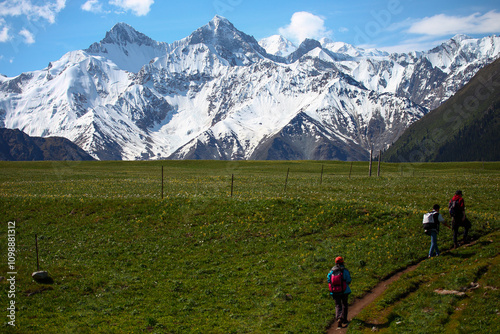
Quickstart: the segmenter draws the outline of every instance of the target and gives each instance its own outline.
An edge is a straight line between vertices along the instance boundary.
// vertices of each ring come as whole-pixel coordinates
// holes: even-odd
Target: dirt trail
[[[349,305],[348,313],[348,317],[349,321],[360,313],[363,308],[367,306],[371,303],[385,291],[390,284],[399,279],[401,275],[415,270],[422,261],[405,269],[396,273],[385,280],[378,283],[371,291],[361,298],[355,299],[352,305]],[[337,328],[337,324],[336,322],[328,329],[327,334],[331,334],[335,333],[338,334],[347,332],[348,326],[341,329]],[[468,247],[473,245],[478,241],[476,240],[467,243],[462,245],[461,247]],[[452,251],[454,249],[449,249],[441,252],[441,256]],[[333,312],[335,312],[334,302],[332,300],[333,304]]]
[[[404,274],[412,271],[416,269],[419,264],[416,264],[406,268],[402,271],[396,273],[390,277],[383,281],[379,283],[368,293],[360,299],[355,299],[352,305],[349,306],[348,315],[349,322],[353,318],[365,307],[371,303],[384,292],[391,283],[399,279],[400,276]],[[347,332],[348,327],[346,327],[341,329],[337,328],[337,323],[335,322],[327,331],[328,334],[338,334]],[[334,305],[333,308],[334,311]]]

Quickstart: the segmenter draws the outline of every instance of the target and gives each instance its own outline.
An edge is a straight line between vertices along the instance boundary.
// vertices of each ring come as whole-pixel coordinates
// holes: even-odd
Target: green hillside
[[[56,161],[67,160],[76,161],[83,160],[88,161],[94,159],[82,149],[68,139],[61,137],[32,137],[17,129],[12,129],[0,128],[0,161]]]
[[[412,314],[395,309],[391,326],[414,333],[498,332],[498,263],[498,232],[500,228],[498,205],[499,162],[404,164],[382,163],[380,177],[368,177],[368,162],[268,161],[154,161],[150,162],[94,161],[90,162],[0,162],[0,252],[5,258],[0,264],[0,289],[4,312],[3,333],[324,333],[333,320],[334,304],[327,291],[326,276],[336,256],[342,255],[353,276],[351,301],[364,295],[380,281],[412,264],[425,261],[425,283],[418,276],[408,281],[411,285],[391,294],[389,304],[395,304],[412,290]],[[474,223],[469,236],[477,242],[472,255],[460,249],[427,261],[430,239],[422,231],[422,216],[435,202],[444,206],[458,187],[464,192],[468,217]],[[477,289],[477,299],[463,306],[464,299],[438,295],[428,296],[427,285],[432,280],[432,288],[459,289],[473,281],[496,290]],[[30,276],[36,269],[35,233],[38,237],[40,269],[47,270],[53,281],[52,285],[36,283]],[[439,248],[444,251],[453,245],[451,234],[446,230],[439,234]],[[15,303],[15,327],[7,324],[7,302]],[[360,318],[351,328],[373,328],[369,319]],[[15,258],[8,260],[8,238],[14,238]],[[413,321],[422,313],[439,321],[426,323]],[[475,322],[455,322],[474,313]],[[15,285],[7,280],[13,270],[15,274]],[[491,312],[475,312],[478,304]],[[14,285],[15,296],[7,297]]]
[[[472,78],[468,84],[442,105],[429,113],[420,120],[409,127],[405,132],[383,155],[384,161],[395,162],[428,162],[451,161],[500,161],[500,91],[500,58],[496,61],[482,69]]]

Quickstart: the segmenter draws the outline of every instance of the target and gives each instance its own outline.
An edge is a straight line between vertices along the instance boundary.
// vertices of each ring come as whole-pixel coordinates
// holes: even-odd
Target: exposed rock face
[[[238,30],[227,19],[218,16],[187,37],[171,44],[155,41],[125,24],[116,24],[101,42],[92,44],[88,49],[70,52],[43,70],[26,73],[14,78],[0,77],[0,126],[24,131],[31,136],[60,136],[70,139],[96,159],[322,159],[363,160],[368,158],[370,148],[385,149],[399,137],[408,126],[450,97],[472,77],[476,71],[497,58],[500,51],[500,38],[495,36],[480,39],[458,36],[430,51],[421,53],[389,54],[375,50],[364,50],[340,42],[307,40],[285,57],[268,53],[254,38]],[[273,50],[283,50],[282,46],[274,48],[262,42]],[[286,41],[275,39],[277,43],[287,45]]]

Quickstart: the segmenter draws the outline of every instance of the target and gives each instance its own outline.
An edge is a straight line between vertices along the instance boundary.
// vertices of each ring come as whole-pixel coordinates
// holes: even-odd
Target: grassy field
[[[468,246],[442,254],[439,258],[432,258],[421,263],[416,270],[404,275],[371,305],[363,310],[351,324],[350,333],[371,333],[375,330],[381,333],[500,333],[500,312],[500,262],[499,252],[500,233],[497,231],[481,238]]]
[[[500,163],[383,164],[379,178],[374,163],[372,177],[368,177],[368,163],[295,161],[270,162],[254,161],[231,162],[213,161],[157,161],[153,162],[0,162],[0,255],[0,275],[8,278],[8,222],[15,222],[15,298],[7,297],[12,285],[4,278],[0,283],[4,313],[11,300],[16,301],[15,327],[8,325],[9,318],[3,315],[2,330],[10,333],[324,333],[333,319],[334,305],[327,292],[326,276],[336,256],[343,255],[353,277],[351,300],[361,296],[390,274],[426,259],[430,241],[421,228],[422,215],[436,203],[444,207],[457,188],[463,191],[469,217],[474,224],[470,235],[479,242],[474,245],[422,263],[417,272],[386,293],[384,297],[352,323],[351,332],[384,331],[432,332],[436,322],[442,327],[435,332],[488,331],[498,330],[498,254]],[[31,273],[36,270],[35,233],[38,237],[40,268],[48,271],[54,282],[40,285],[32,280]],[[480,282],[481,288],[468,291],[466,296],[438,295],[432,291],[437,287],[462,290],[472,282]],[[439,237],[439,245],[443,250],[452,247],[451,233],[444,229]],[[479,309],[474,302],[480,298],[489,312]],[[475,320],[463,325],[464,318]]]

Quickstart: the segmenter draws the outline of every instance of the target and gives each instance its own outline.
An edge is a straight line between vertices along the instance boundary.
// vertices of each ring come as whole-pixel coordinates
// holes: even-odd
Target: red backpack
[[[334,268],[330,277],[329,287],[330,293],[336,295],[344,293],[347,287],[347,283],[345,281],[343,277],[343,272],[345,271],[341,268]]]

